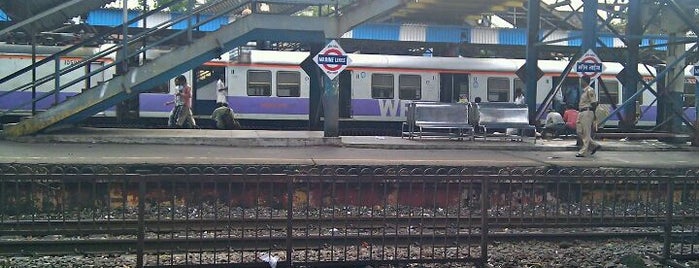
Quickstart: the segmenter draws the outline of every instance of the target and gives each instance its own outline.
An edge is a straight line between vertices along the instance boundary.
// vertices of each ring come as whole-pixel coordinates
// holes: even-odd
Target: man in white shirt
[[[226,79],[222,76],[224,75],[219,75],[216,88],[217,90],[216,95],[217,93],[217,103],[228,103],[227,101],[228,89],[225,84],[223,80]]]
[[[544,126],[544,137],[546,133],[550,133],[554,138],[558,138],[561,132],[565,130],[566,125],[561,114],[553,110],[549,110],[546,119]]]

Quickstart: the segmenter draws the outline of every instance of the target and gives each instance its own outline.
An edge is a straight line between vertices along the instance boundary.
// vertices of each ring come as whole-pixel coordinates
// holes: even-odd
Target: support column
[[[637,68],[639,61],[639,51],[642,33],[641,12],[642,4],[638,1],[629,1],[629,18],[626,26],[627,44],[627,60],[626,75],[622,91],[622,103],[626,101],[637,92],[638,79],[639,79]],[[622,130],[630,130],[635,127],[636,109],[637,105],[628,105],[622,109],[622,118],[619,124]]]
[[[695,123],[694,140],[692,141],[692,145],[695,146],[699,146],[699,109],[696,108],[699,107],[699,81],[698,81],[696,82],[695,83],[695,93],[694,97],[695,117]]]
[[[331,79],[326,75],[322,75],[324,89],[323,98],[323,106],[324,128],[324,137],[339,137],[339,75],[334,78],[335,79]],[[326,44],[327,43],[333,40],[327,40]]]
[[[323,102],[324,124],[324,137],[339,137],[339,78],[331,79],[327,76],[323,76],[324,86]]]
[[[32,108],[31,112],[32,116],[36,115],[37,113],[36,104],[37,90],[36,92],[37,71],[36,73],[37,65],[36,67],[37,57],[36,45],[37,43],[36,34],[32,32],[31,34],[32,50],[32,92],[31,90],[32,98]]]
[[[323,94],[322,75],[323,75],[318,67],[312,58],[314,56],[310,56],[302,62],[300,66],[310,78],[309,109],[309,130],[321,130],[320,121],[322,113],[322,98]],[[310,43],[310,55],[316,55],[321,51],[324,46],[322,43]]]
[[[527,6],[528,10],[527,17],[527,24],[528,32],[527,39],[525,71],[526,75],[526,103],[528,107],[529,120],[530,124],[538,125],[536,116],[537,84],[538,57],[539,51],[537,44],[539,43],[540,15],[540,0],[529,0]]]
[[[658,113],[658,122],[665,122],[660,129],[671,133],[681,133],[682,123],[681,119],[672,111],[681,111],[682,103],[682,94],[684,90],[684,59],[679,64],[670,68],[667,73],[666,85],[663,92],[658,93],[663,96],[658,101],[658,106],[663,108],[663,113]],[[686,28],[681,19],[675,16],[665,16],[662,21],[662,26],[667,32],[669,45],[668,46],[666,62],[674,62],[683,56],[686,51],[685,43],[673,43],[680,36],[684,36]],[[672,140],[663,140],[667,142],[672,142]]]
[[[596,46],[597,32],[597,19],[598,1],[585,1],[584,4],[583,22],[582,45],[581,49],[583,53],[590,49],[595,50]]]

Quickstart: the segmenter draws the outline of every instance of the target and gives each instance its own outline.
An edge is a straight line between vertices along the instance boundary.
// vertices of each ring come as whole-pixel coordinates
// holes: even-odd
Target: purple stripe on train
[[[309,102],[307,98],[253,97],[228,97],[229,104],[237,113],[258,114],[308,114],[309,110]],[[164,103],[173,100],[173,96],[166,94],[150,94],[146,93],[141,95],[140,100],[140,105],[141,111],[154,112],[168,112],[174,107],[171,105],[164,105]]]
[[[139,107],[142,112],[167,112],[171,111],[174,105],[165,105],[166,102],[173,100],[173,95],[165,94],[146,93],[142,93],[139,97]]]
[[[305,98],[260,97],[228,97],[229,104],[237,113],[260,114],[284,114],[301,115],[309,113],[309,99]]]
[[[17,110],[22,110],[27,111],[31,110],[31,102],[32,96],[31,92],[13,92],[0,98],[0,110],[6,110],[10,109]],[[55,95],[51,95],[39,100],[36,104],[36,110],[45,110],[53,106],[55,102]],[[75,95],[75,93],[59,93],[58,98],[58,103],[65,101],[68,98]],[[40,97],[47,93],[41,92],[37,92],[37,97]],[[22,105],[21,108],[17,106]],[[1,94],[5,92],[0,92]]]

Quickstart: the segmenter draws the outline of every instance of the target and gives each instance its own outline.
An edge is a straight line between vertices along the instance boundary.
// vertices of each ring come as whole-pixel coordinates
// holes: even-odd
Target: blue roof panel
[[[568,41],[568,45],[571,46],[581,46],[582,44],[582,33],[579,31],[570,31],[569,34],[569,38],[572,38]]]
[[[614,47],[614,36],[606,35],[600,35],[598,38],[596,46],[599,47],[603,47],[610,48]],[[604,45],[599,44],[600,40]]]
[[[122,10],[112,9],[100,9],[96,10],[89,11],[86,21],[89,25],[98,26],[117,26],[123,24],[122,17],[123,17]],[[128,11],[128,19],[130,20],[138,16],[140,14],[136,11]],[[138,27],[138,23],[133,23],[128,27]]]
[[[426,42],[437,42],[460,43],[462,40],[462,32],[466,31],[466,29],[459,27],[437,26],[428,26],[426,30]]]
[[[357,27],[352,30],[353,39],[360,39],[381,40],[398,41],[400,37],[400,25],[384,24],[369,24],[367,25],[361,25]]]
[[[224,17],[218,17],[220,18],[216,18],[211,21],[200,26],[200,30],[203,31],[215,31],[219,29],[222,25],[227,25],[228,23],[228,19]],[[208,15],[206,16],[202,16],[201,20],[205,20],[210,18],[212,16]]]
[[[526,38],[527,34],[525,29],[500,29],[498,32],[498,43],[502,45],[526,45]]]

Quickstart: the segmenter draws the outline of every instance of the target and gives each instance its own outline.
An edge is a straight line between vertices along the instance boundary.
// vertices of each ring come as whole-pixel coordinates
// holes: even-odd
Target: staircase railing
[[[34,64],[21,69],[0,79],[0,84],[9,82],[15,79],[22,79],[22,75],[51,62],[55,62],[56,70],[53,74],[47,75],[25,83],[0,94],[0,99],[16,92],[25,92],[35,87],[54,81],[55,88],[32,98],[31,100],[19,103],[0,113],[0,116],[17,111],[23,107],[34,104],[53,95],[58,96],[58,93],[69,87],[84,81],[111,68],[121,64],[125,66],[124,59],[128,59],[146,52],[150,49],[157,47],[181,35],[186,32],[190,32],[199,27],[235,10],[240,9],[250,1],[235,1],[236,4],[222,9],[213,15],[209,14],[203,19],[197,19],[197,23],[188,23],[188,27],[182,30],[169,30],[168,28],[184,21],[190,20],[195,17],[199,18],[206,11],[214,10],[219,5],[227,1],[218,1],[196,7],[190,12],[148,28],[128,38],[126,47],[133,47],[137,45],[139,49],[126,52],[124,57],[118,57],[99,68],[91,71],[73,80],[67,81],[61,81],[61,76],[85,67],[100,59],[109,58],[111,54],[124,50],[124,42],[118,42],[113,45],[88,57],[84,57],[79,61],[60,69],[60,58],[90,44],[101,43],[107,40],[110,36],[122,34],[123,24],[114,27],[110,30],[48,56],[38,61]],[[175,5],[190,0],[174,0],[127,21],[126,26],[136,23]],[[164,38],[160,38],[154,42],[145,42],[148,38],[165,31],[170,31]],[[54,105],[59,102],[57,96]]]

